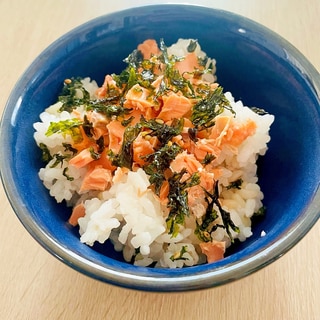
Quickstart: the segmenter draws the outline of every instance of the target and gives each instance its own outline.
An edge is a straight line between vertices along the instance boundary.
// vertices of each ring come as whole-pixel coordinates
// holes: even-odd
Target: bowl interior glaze
[[[97,18],[71,31],[55,42],[40,55],[21,77],[10,96],[2,119],[1,136],[1,175],[6,192],[16,214],[31,235],[50,252],[75,269],[100,280],[130,288],[154,291],[180,291],[211,287],[240,278],[257,270],[275,260],[299,241],[319,218],[320,197],[319,193],[320,169],[320,112],[319,104],[320,80],[319,74],[303,56],[290,44],[272,32],[252,21],[232,13],[195,6],[177,5],[160,5],[130,9]],[[120,72],[125,66],[122,60],[141,42],[148,38],[163,39],[168,46],[179,38],[197,38],[204,52],[217,60],[217,72],[218,82],[246,105],[261,107],[276,117],[270,133],[271,139],[266,156],[259,160],[259,182],[265,195],[264,203],[267,207],[266,218],[256,222],[253,228],[254,235],[245,242],[228,251],[227,258],[215,263],[177,270],[155,269],[136,267],[123,262],[121,254],[114,251],[110,244],[96,245],[93,249],[80,243],[77,229],[71,229],[66,222],[71,211],[63,204],[56,204],[42,184],[37,174],[41,164],[39,151],[33,139],[33,123],[39,121],[39,114],[48,106],[55,102],[65,78],[89,76],[101,85],[106,74]],[[262,230],[266,232],[265,238],[260,236]]]

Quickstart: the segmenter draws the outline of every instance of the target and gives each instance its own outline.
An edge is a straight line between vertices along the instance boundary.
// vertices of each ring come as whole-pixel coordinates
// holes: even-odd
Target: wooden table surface
[[[10,206],[1,185],[0,194],[0,319],[182,319],[263,319],[286,320],[299,319],[303,320],[320,319],[320,247],[319,242],[320,226],[319,222],[298,245],[281,258],[266,268],[239,281],[220,287],[197,292],[164,294],[139,292],[116,287],[96,281],[81,274],[68,267],[49,254],[33,240],[17,219]],[[100,15],[132,6],[157,2],[150,1],[68,0],[31,0],[27,1],[15,0],[0,0],[0,112],[1,114],[8,96],[19,76],[38,54],[54,40],[74,27]],[[242,0],[198,1],[192,2],[238,13],[261,23],[280,34],[294,45],[320,70],[320,18],[320,0],[303,1],[299,0]]]

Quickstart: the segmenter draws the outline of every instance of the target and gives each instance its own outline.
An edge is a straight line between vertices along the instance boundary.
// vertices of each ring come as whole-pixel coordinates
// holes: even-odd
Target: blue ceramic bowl
[[[319,183],[320,179],[320,97],[320,77],[318,72],[294,47],[277,35],[258,24],[235,14],[196,6],[174,5],[160,5],[130,9],[97,18],[71,31],[56,41],[37,58],[21,77],[10,96],[2,118],[0,151],[2,180],[8,197],[16,214],[30,234],[47,250],[69,266],[91,277],[113,284],[129,288],[152,291],[184,291],[211,287],[226,283],[250,274],[267,265],[285,253],[301,239],[319,219],[320,197]],[[264,203],[267,207],[267,217],[255,224],[253,236],[229,252],[226,258],[215,263],[175,270],[143,268],[130,265],[123,261],[120,254],[113,251],[112,246],[97,246],[93,249],[79,242],[78,232],[70,228],[66,222],[71,212],[63,205],[59,205],[51,198],[39,179],[37,173],[41,165],[39,151],[33,139],[33,126],[42,110],[54,102],[65,78],[76,76],[90,76],[101,84],[106,73],[119,72],[125,66],[122,60],[141,42],[147,38],[164,39],[168,45],[180,38],[196,38],[210,57],[216,58],[218,81],[227,90],[247,105],[262,107],[276,117],[270,133],[272,138],[267,154],[260,162],[260,184],[265,195]],[[262,230],[266,232],[266,237],[259,237]]]

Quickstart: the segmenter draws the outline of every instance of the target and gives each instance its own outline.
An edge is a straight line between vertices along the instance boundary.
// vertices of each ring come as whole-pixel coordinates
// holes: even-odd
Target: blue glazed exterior
[[[1,175],[5,189],[12,206],[18,217],[29,232],[43,247],[65,263],[84,274],[109,283],[129,288],[152,291],[184,291],[212,287],[238,279],[254,272],[267,265],[285,253],[303,237],[319,218],[320,206],[320,168],[318,164],[320,157],[320,75],[310,63],[290,44],[272,32],[250,20],[227,12],[195,6],[175,5],[160,5],[136,8],[100,17],[73,30],[56,41],[37,58],[21,77],[8,100],[1,124],[0,156],[1,160]],[[101,84],[106,73],[117,73],[125,66],[122,60],[141,42],[147,38],[164,39],[168,45],[180,38],[194,38],[199,40],[203,50],[216,59],[218,82],[246,105],[261,107],[276,116],[270,133],[272,139],[266,156],[260,160],[259,179],[265,198],[264,203],[268,209],[266,218],[256,223],[253,229],[254,235],[231,251],[226,258],[216,263],[176,270],[154,269],[133,266],[123,262],[120,254],[115,252],[109,244],[92,248],[80,243],[77,230],[71,228],[66,222],[71,212],[65,205],[59,205],[51,198],[39,179],[37,173],[41,165],[39,151],[33,140],[33,123],[38,121],[40,113],[55,101],[65,78],[76,76],[89,76]],[[266,237],[260,237],[261,230],[266,231]]]

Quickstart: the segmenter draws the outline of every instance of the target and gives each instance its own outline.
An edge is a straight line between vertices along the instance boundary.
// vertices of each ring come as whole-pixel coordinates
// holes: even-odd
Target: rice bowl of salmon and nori
[[[42,151],[45,166],[39,170],[39,177],[57,202],[65,201],[73,210],[68,222],[75,227],[79,225],[80,241],[90,246],[110,240],[117,251],[122,251],[125,260],[139,266],[174,268],[214,262],[223,258],[226,249],[235,241],[244,241],[252,235],[251,217],[264,214],[263,195],[258,184],[256,160],[265,154],[270,137],[269,130],[275,117],[262,109],[245,107],[240,100],[235,102],[230,92],[224,93],[215,76],[216,62],[201,50],[200,44],[194,39],[181,39],[167,48],[163,38],[159,43],[153,39],[146,39],[125,60],[128,65],[120,74],[107,74],[101,87],[89,78],[67,79],[56,103],[46,109],[40,116],[42,121],[34,124],[36,142]]]
[[[93,278],[123,287],[151,291],[183,291],[214,287],[246,276],[264,267],[283,255],[301,239],[318,220],[320,168],[315,160],[320,158],[320,141],[319,73],[292,45],[266,28],[243,17],[223,11],[188,5],[160,5],[133,8],[97,18],[74,29],[49,46],[26,70],[10,95],[1,122],[0,160],[1,177],[9,200],[17,216],[30,234],[48,251],[67,265]]]

